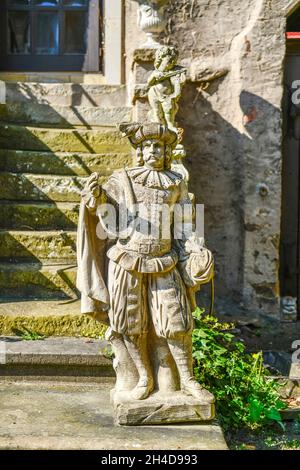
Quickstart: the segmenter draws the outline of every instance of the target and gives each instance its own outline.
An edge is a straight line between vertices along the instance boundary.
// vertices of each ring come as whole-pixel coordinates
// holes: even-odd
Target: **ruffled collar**
[[[177,186],[181,183],[183,179],[182,175],[172,170],[163,170],[161,171],[153,170],[143,167],[137,167],[132,169],[128,170],[128,174],[133,181],[147,187],[152,188],[168,189],[172,187]]]

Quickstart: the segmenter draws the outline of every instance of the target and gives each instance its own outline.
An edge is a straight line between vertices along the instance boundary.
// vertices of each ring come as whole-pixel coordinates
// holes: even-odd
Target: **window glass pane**
[[[35,0],[35,4],[39,6],[43,6],[46,7],[51,6],[55,6],[57,5],[59,0]]]
[[[38,54],[48,54],[53,55],[58,54],[59,50],[59,32],[58,13],[53,13],[38,13],[36,19],[36,48],[35,52]]]
[[[75,11],[67,11],[65,14],[65,53],[86,53],[86,14],[81,12]]]
[[[12,54],[30,54],[30,26],[29,13],[25,11],[8,11],[8,52]]]
[[[66,5],[75,7],[84,6],[87,4],[87,0],[63,0],[63,4]]]

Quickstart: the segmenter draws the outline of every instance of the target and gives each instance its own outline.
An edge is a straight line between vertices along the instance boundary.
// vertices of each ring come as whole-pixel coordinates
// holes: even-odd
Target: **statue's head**
[[[171,70],[176,64],[178,60],[178,51],[175,47],[167,46],[163,46],[159,48],[158,48],[155,55],[155,60],[154,65],[156,69],[162,72]]]
[[[144,166],[159,171],[171,168],[172,152],[177,143],[177,134],[169,129],[165,126],[159,123],[149,123],[141,124],[135,123],[129,124],[125,123],[120,125],[120,130],[128,137],[131,144],[137,151],[137,162],[139,166]]]

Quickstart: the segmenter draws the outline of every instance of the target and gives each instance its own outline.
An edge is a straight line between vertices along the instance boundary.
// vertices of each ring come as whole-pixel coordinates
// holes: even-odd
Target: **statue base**
[[[155,392],[148,398],[144,400],[135,400],[131,399],[128,392],[115,392],[112,389],[111,398],[114,408],[116,424],[123,425],[151,425],[177,423],[183,423],[206,422],[214,419],[215,415],[215,405],[207,402],[202,402],[179,391],[169,393]]]

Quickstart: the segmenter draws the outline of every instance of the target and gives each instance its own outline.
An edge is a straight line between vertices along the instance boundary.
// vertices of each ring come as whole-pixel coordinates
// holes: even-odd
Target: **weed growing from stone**
[[[20,336],[22,340],[26,340],[30,341],[35,340],[43,340],[47,337],[45,336],[30,330],[24,327],[24,329],[23,331],[19,331],[19,336]]]

